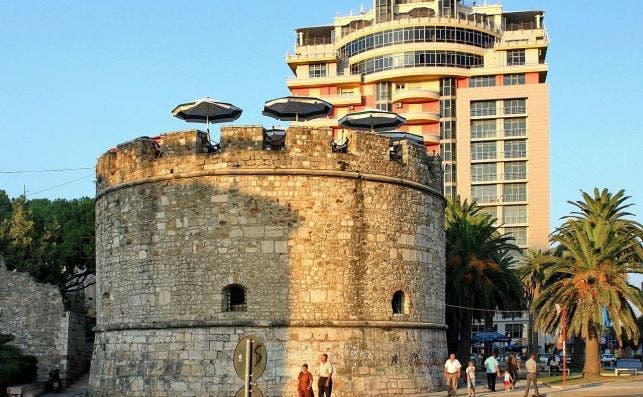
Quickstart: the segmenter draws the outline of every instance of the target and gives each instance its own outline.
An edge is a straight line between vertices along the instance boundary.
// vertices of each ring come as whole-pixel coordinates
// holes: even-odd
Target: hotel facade
[[[399,130],[421,137],[428,152],[439,153],[444,163],[444,196],[460,196],[477,202],[484,211],[496,217],[503,233],[511,234],[522,249],[544,249],[548,247],[550,201],[549,194],[549,101],[546,58],[548,43],[543,11],[506,12],[500,4],[480,0],[469,3],[458,0],[373,0],[373,9],[343,16],[337,15],[332,25],[298,28],[294,51],[287,56],[287,62],[295,76],[286,81],[292,94],[319,97],[333,104],[334,110],[329,118],[308,121],[306,125],[332,127],[337,137],[343,132],[337,120],[348,113],[371,108],[393,111],[405,117],[408,123]],[[496,329],[517,339],[527,337],[526,318],[505,315],[496,316]]]

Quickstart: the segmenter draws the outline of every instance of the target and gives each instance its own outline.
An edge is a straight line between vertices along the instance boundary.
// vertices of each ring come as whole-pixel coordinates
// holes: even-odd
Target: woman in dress
[[[308,370],[308,365],[304,363],[300,372],[298,376],[298,389],[297,387],[299,397],[314,397],[312,386],[313,380],[312,374]]]

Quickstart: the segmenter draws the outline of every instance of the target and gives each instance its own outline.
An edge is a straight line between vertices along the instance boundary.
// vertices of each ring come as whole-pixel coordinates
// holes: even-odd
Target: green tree
[[[67,200],[60,199],[52,201],[45,199],[26,200],[22,197],[13,200],[8,211],[6,204],[6,193],[0,191],[0,253],[5,259],[7,266],[30,274],[35,280],[57,285],[63,294],[78,291],[89,285],[88,280],[95,272],[94,243],[94,209],[93,200],[86,198]]]
[[[511,254],[521,250],[513,244],[510,236],[501,234],[495,224],[495,218],[481,213],[475,204],[462,203],[457,199],[448,201],[446,214],[446,304],[446,319],[449,326],[448,337],[449,351],[458,351],[458,356],[463,360],[468,359],[471,343],[472,320],[482,320],[486,310],[522,310],[524,303],[521,285],[514,271],[510,268],[514,260]]]
[[[568,314],[568,336],[577,336],[584,340],[586,349],[584,371],[585,376],[600,376],[599,349],[600,332],[604,325],[604,312],[606,311],[620,345],[626,340],[638,341],[640,334],[632,306],[643,311],[643,303],[639,289],[627,283],[627,272],[640,269],[641,259],[641,228],[639,224],[626,218],[629,214],[623,211],[627,197],[621,192],[614,196],[604,190],[600,192],[596,189],[593,196],[583,193],[584,202],[570,202],[581,210],[567,218],[566,222],[556,230],[551,239],[556,246],[552,265],[544,269],[544,288],[531,304],[531,308],[536,312],[536,327],[545,332],[553,333],[559,330],[561,321],[555,305],[566,307]]]

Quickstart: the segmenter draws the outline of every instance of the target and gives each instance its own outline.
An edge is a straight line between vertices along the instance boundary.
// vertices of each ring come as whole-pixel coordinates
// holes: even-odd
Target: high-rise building
[[[549,229],[549,106],[546,56],[548,43],[543,11],[506,12],[499,3],[483,0],[467,3],[460,0],[373,0],[373,9],[335,18],[332,25],[298,28],[294,52],[287,56],[287,62],[295,76],[286,82],[293,95],[308,95],[323,98],[335,106],[331,117],[306,123],[331,127],[339,132],[337,120],[347,113],[369,108],[394,111],[407,118],[407,124],[400,130],[421,136],[428,151],[439,152],[444,162],[445,195],[474,199],[484,210],[497,218],[503,232],[511,234],[520,248],[547,248]],[[507,334],[520,335],[510,316]]]

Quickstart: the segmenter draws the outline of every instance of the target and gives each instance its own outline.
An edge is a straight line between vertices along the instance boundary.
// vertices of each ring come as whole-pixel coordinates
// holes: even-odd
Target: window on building
[[[505,118],[504,121],[504,129],[503,127],[505,137],[522,137],[526,136],[526,118],[522,117],[523,118]]]
[[[526,114],[526,99],[512,99],[504,100],[504,115],[509,115]]]
[[[451,197],[455,198],[457,193],[457,189],[456,186],[450,185],[446,185],[444,188],[444,193],[445,197]]]
[[[526,140],[514,140],[510,141],[504,141],[504,158],[506,159],[523,158],[527,158],[526,147]]]
[[[485,119],[483,120],[471,120],[471,139],[475,139],[492,138],[496,137],[496,119]]]
[[[478,332],[492,331],[497,332],[497,324],[495,324],[489,329],[486,328],[484,323],[479,323],[477,324],[473,324],[472,327],[472,331],[473,333]]]
[[[232,284],[225,287],[222,292],[222,298],[223,308],[222,308],[224,312],[243,312],[247,311],[246,300],[246,292],[244,287],[238,284]]]
[[[451,78],[444,78],[440,80],[440,95],[443,96],[450,96],[455,95],[455,79]]]
[[[441,143],[441,154],[443,161],[455,161],[456,159],[456,144],[451,142]]]
[[[396,291],[393,296],[393,297],[391,301],[393,314],[405,314],[407,313],[406,306],[406,297],[404,292],[402,291]]]
[[[504,231],[509,237],[515,239],[515,244],[519,246],[523,246],[528,245],[527,232],[527,227],[506,227]]]
[[[474,76],[469,79],[469,87],[486,87],[495,86],[496,84],[496,76]]]
[[[475,185],[471,187],[471,194],[472,198],[479,203],[491,203],[497,201],[497,185]]]
[[[326,64],[313,64],[309,65],[309,77],[311,78],[326,77]]]
[[[511,50],[507,51],[507,66],[525,65],[525,51],[524,49],[521,49],[517,50]]]
[[[511,312],[502,312],[502,319],[510,319],[521,318],[523,314],[523,312],[519,311],[515,311]]]
[[[520,85],[525,84],[525,74],[508,74],[503,76],[503,85]]]
[[[471,143],[471,160],[483,160],[496,159],[497,155],[496,150],[496,142],[494,141],[492,142],[477,142]]]
[[[471,164],[471,181],[474,182],[489,181],[493,181],[497,179],[497,163],[483,163],[479,164]]]
[[[456,164],[445,164],[444,167],[444,182],[447,183],[455,183],[456,181]]]
[[[496,114],[496,101],[475,101],[471,102],[470,113],[471,117],[486,116],[492,116]]]
[[[102,307],[102,311],[106,319],[107,318],[111,318],[113,314],[113,299],[112,295],[108,292],[105,292],[102,296],[102,301],[101,299]]]
[[[503,223],[508,224],[519,224],[527,222],[527,205],[516,205],[514,206],[505,206],[503,209]]]
[[[503,187],[503,202],[522,202],[527,200],[527,185],[523,183],[513,184],[505,184]]]
[[[523,338],[523,329],[524,325],[522,324],[506,324],[505,327],[505,335],[510,338],[515,339]]]
[[[526,158],[527,155],[526,150],[526,140],[516,140],[512,141],[504,141],[504,158],[508,159],[521,158]]]
[[[494,219],[497,219],[497,208],[492,206],[490,207],[480,207],[479,213],[487,215]]]
[[[527,178],[526,162],[504,162],[504,180],[522,180]]]
[[[441,100],[440,101],[440,117],[444,118],[451,117],[455,117],[455,105],[456,101],[451,99],[443,99]]]
[[[440,125],[441,139],[455,139],[456,137],[455,131],[456,125],[454,121],[440,121]]]

